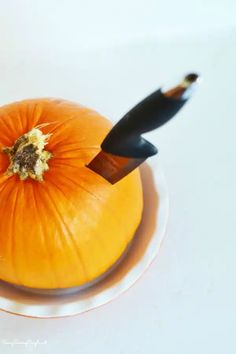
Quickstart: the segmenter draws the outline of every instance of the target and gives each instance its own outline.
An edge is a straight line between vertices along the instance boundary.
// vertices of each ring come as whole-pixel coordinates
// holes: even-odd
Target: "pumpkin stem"
[[[7,147],[3,148],[3,152],[4,152],[9,156],[10,164],[6,172],[10,176],[14,174],[18,174],[21,180],[25,180],[29,177],[38,181],[42,181],[44,172],[50,168],[47,163],[53,154],[43,149],[46,145],[51,134],[43,134],[38,126],[34,128],[27,133],[21,136],[17,139],[12,147]]]

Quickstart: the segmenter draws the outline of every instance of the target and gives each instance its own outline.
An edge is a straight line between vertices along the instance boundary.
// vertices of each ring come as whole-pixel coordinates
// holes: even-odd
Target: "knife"
[[[171,119],[184,105],[192,95],[193,89],[199,78],[198,74],[192,73],[185,76],[181,83],[170,90],[164,91],[158,89],[135,106],[112,128],[101,144],[101,150],[87,166],[91,170],[100,175],[112,184],[116,183],[144,162],[147,158],[157,154],[158,151],[156,147],[141,136],[144,133],[151,131],[160,127]]]

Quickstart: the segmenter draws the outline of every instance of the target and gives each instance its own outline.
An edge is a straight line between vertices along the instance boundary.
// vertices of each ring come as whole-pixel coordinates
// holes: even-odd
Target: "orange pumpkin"
[[[113,186],[86,166],[99,151],[101,143],[111,127],[111,123],[99,114],[89,109],[67,101],[48,99],[34,99],[10,104],[0,108],[0,221],[0,279],[15,284],[33,288],[64,288],[82,285],[97,278],[109,269],[120,257],[133,237],[141,218],[142,208],[142,188],[138,169]]]

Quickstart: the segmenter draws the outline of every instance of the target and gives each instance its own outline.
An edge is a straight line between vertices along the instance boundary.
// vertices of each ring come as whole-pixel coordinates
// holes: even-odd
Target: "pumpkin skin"
[[[83,285],[97,278],[109,269],[120,257],[133,237],[136,229],[140,223],[143,205],[142,187],[138,168],[113,186],[86,166],[100,150],[100,144],[111,128],[111,123],[95,111],[67,101],[52,99],[34,99],[18,102],[0,107],[0,263],[0,279],[15,284],[33,288],[50,289],[66,288]],[[36,126],[42,126],[41,131],[45,134],[51,134],[45,149],[53,154],[48,163],[49,169],[44,173],[42,182],[29,178],[22,180],[15,174],[11,176],[6,174],[9,164],[9,158],[3,151],[4,147],[13,146],[16,140]]]

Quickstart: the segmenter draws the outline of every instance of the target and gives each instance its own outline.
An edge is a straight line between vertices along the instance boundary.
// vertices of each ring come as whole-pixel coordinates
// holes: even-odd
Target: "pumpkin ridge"
[[[15,233],[14,231],[15,227],[14,228],[15,224],[14,221],[16,221],[15,215],[16,215],[17,198],[19,194],[19,184],[15,190],[15,197],[12,203],[13,203],[13,208],[10,221],[8,221],[11,226],[11,230],[10,235],[11,235],[10,240],[10,257],[13,267],[12,266],[15,276],[15,278],[19,283],[20,281],[19,277],[17,273],[16,259],[14,255],[14,245],[13,241]],[[11,189],[14,191],[14,188]]]
[[[54,150],[60,149],[60,147],[66,145],[70,145],[64,142],[66,141],[63,140],[63,136],[61,140],[59,140],[56,144],[52,141],[57,137],[53,135],[55,134],[50,132],[49,132],[49,134],[54,134],[52,135],[53,139],[51,139],[50,143],[50,147]],[[79,144],[83,142],[84,142],[85,139],[80,139],[82,140],[78,140],[77,143],[79,143]],[[79,146],[78,147],[79,149]]]
[[[75,115],[70,118],[67,119],[61,122],[58,122],[58,125],[48,132],[49,134],[53,134],[53,138],[55,138],[57,137],[56,133],[64,135],[63,134],[64,130],[67,129],[67,126],[65,126],[67,123],[75,120],[79,120],[78,114],[76,112]],[[88,111],[86,111],[86,108],[84,108],[83,117],[84,120],[86,120],[86,117],[90,115],[92,113]],[[62,139],[61,141],[57,142],[57,144],[53,146],[53,150],[54,149],[58,148],[58,144],[60,146],[61,143],[64,144],[64,140]],[[85,138],[84,138],[80,140],[76,142],[79,143],[80,143],[86,140]],[[59,132],[56,130],[62,126],[65,129],[60,129]],[[98,113],[94,111],[93,113],[96,115],[98,115]],[[68,145],[67,143],[66,145]]]
[[[54,282],[53,287],[57,288],[56,287],[60,284],[60,275],[58,274],[56,269],[53,264],[51,260],[51,258],[48,252],[49,247],[48,244],[47,240],[47,236],[43,227],[43,224],[48,224],[48,219],[44,217],[44,212],[40,212],[39,207],[38,209],[39,213],[41,222],[41,228],[45,246],[45,248],[47,252],[47,258],[49,261],[52,272],[53,275],[54,273],[53,282]],[[47,202],[46,204],[42,197],[42,194],[38,192],[37,195],[37,199],[40,200],[40,203],[35,203],[38,208],[38,204],[42,205],[40,206],[42,207],[48,211]],[[36,202],[36,198],[35,201]]]
[[[58,154],[63,154],[72,152],[88,150],[95,150],[100,151],[100,146],[98,145],[96,146],[80,147],[69,150],[65,150],[59,151],[57,149],[56,155],[53,157],[58,158]],[[68,143],[67,146],[69,145]],[[63,158],[62,156],[61,158]]]
[[[78,186],[83,189],[82,190],[86,191],[93,196],[100,202],[102,202],[102,200],[99,196],[95,194],[90,191],[86,190],[82,185],[78,183]],[[109,207],[107,206],[106,205],[106,209],[109,210],[109,212],[114,219],[114,215],[116,215],[117,218],[116,211],[116,210],[112,208],[112,207],[109,203]],[[131,197],[125,193],[123,195],[123,200],[129,200]],[[119,219],[118,222],[119,225],[123,225],[123,223],[122,219],[118,218]],[[80,174],[80,181],[82,180],[86,182],[86,180]],[[113,185],[112,188],[117,188],[117,186],[115,185]],[[66,175],[65,177],[69,179],[68,175],[67,177]],[[71,178],[70,180],[73,182],[73,181]],[[77,186],[77,183],[76,184]]]
[[[100,238],[100,243],[103,249],[104,252],[104,249],[106,253],[109,254],[108,251],[108,250],[106,246],[103,241],[102,241],[100,237],[99,240]],[[54,181],[50,181],[50,183],[54,185],[62,194],[63,195],[65,196],[66,195]],[[82,189],[84,193],[85,192],[94,197],[101,203],[101,200],[100,200],[94,195],[88,191],[83,188],[79,188]],[[74,209],[77,210],[77,208],[70,200],[70,204],[74,207],[72,208],[76,208]],[[69,179],[71,181],[75,184],[74,181],[73,181]],[[76,186],[78,186],[77,183]],[[115,221],[117,220],[115,219],[114,219]]]
[[[64,178],[71,182],[75,185],[81,189],[85,192],[92,196],[93,197],[98,201],[102,203],[102,200],[101,199],[97,197],[98,196],[92,193],[92,192],[88,190],[83,186],[79,183],[70,178],[68,175],[63,175]],[[75,166],[68,165],[68,166],[73,168]],[[51,181],[50,181],[51,183],[53,182]],[[81,176],[80,177],[81,179]]]
[[[24,209],[22,205],[18,202],[16,205],[17,208],[15,212],[18,216],[20,220],[24,221],[25,218],[24,213]],[[25,200],[25,184],[20,182],[18,185],[19,188],[18,201],[23,200]],[[13,248],[13,252],[12,254],[15,261],[15,269],[17,272],[20,268],[19,265],[19,261],[16,255],[16,248]],[[24,245],[24,238],[22,237],[23,235],[21,232],[19,237],[18,235],[17,237],[19,241],[18,242],[21,246]],[[14,230],[14,238],[15,238],[17,234],[16,229],[17,231],[17,223],[15,222],[14,225],[15,225]],[[19,280],[19,284],[23,284],[23,282],[22,277],[19,277],[18,275]],[[16,217],[15,221],[18,220],[17,219]],[[27,256],[24,258],[27,259]],[[16,242],[12,243],[15,244]],[[20,214],[19,212],[20,210]]]
[[[57,278],[57,276],[51,261],[50,257],[48,257],[48,253],[47,249],[48,249],[45,232],[44,231],[42,226],[42,222],[40,217],[37,217],[38,222],[37,226],[38,225],[40,229],[40,238],[43,242],[41,243],[43,246],[45,253],[47,256],[46,258],[50,268],[52,270],[50,274],[51,274],[52,283],[55,284],[57,284],[58,283]],[[36,202],[37,198],[36,199],[35,189],[33,185],[33,183],[31,183],[32,200],[33,200],[35,208],[34,208],[36,216],[41,215],[40,211],[39,213],[38,203]],[[53,275],[54,273],[54,277]]]
[[[1,200],[9,200],[9,197],[14,189],[9,183],[6,183],[4,187],[1,191]],[[4,213],[2,216],[3,221],[4,219],[5,214],[7,214],[7,223],[9,231],[12,231],[13,229],[14,223],[11,221],[15,221],[14,215],[12,211],[12,213],[10,213],[10,218],[9,215],[7,209],[2,206]],[[11,247],[10,250],[9,255],[10,253],[10,259],[13,260],[12,267],[12,269],[15,275],[15,279],[19,282],[20,281],[16,271],[16,267],[15,263],[16,260],[14,256],[13,255],[13,247]],[[14,233],[12,232],[9,233],[12,235],[12,239],[11,241],[13,246],[13,243]],[[14,206],[14,210],[16,207],[16,203]],[[9,190],[6,190],[8,186]],[[9,220],[9,218],[10,219],[10,223]]]
[[[41,106],[37,103],[34,103],[33,105],[32,112],[29,112],[30,105],[28,106],[27,117],[27,131],[29,131],[33,129],[33,127],[35,127],[39,125],[39,122],[41,118],[43,112],[42,105]],[[39,109],[40,107],[40,112],[36,114],[37,109]]]
[[[79,262],[81,266],[81,269],[83,269],[85,279],[88,279],[88,274],[87,274],[85,269],[83,260],[78,248],[77,249],[76,244],[77,244],[74,238],[74,236],[66,222],[64,220],[61,214],[48,191],[44,187],[44,191],[52,205],[53,205],[53,209],[56,213],[54,214],[57,214],[57,221],[59,225],[58,219],[63,223],[64,227],[67,231],[69,237],[67,238],[73,246],[69,247],[72,249],[70,250],[74,250],[74,254],[78,257],[76,257]],[[62,245],[62,240],[61,243]]]
[[[4,171],[1,175],[0,173],[0,193],[1,193],[12,178],[14,178],[14,176],[9,176],[5,175]]]
[[[22,113],[22,108],[20,109],[16,112],[17,111],[12,112],[8,112],[10,113],[10,117],[13,118],[17,116],[19,123],[20,127],[21,125],[21,130],[22,134],[25,132],[27,132],[27,128],[26,123],[24,118],[26,117],[25,112]],[[12,113],[15,116],[13,117],[11,116]],[[23,123],[24,121],[24,125]]]
[[[77,165],[73,165],[64,163],[60,163],[59,161],[55,161],[58,159],[56,157],[53,161],[53,167],[63,167],[63,166],[72,168],[77,169],[84,168],[84,164],[83,167],[81,164],[81,167]]]
[[[12,130],[13,132],[12,127],[10,127],[7,123],[4,118],[4,117],[6,114],[8,118],[10,117],[11,118],[9,114],[8,113],[4,113],[4,116],[0,114],[0,120],[1,126],[3,122],[4,127],[5,125],[6,133],[5,131],[3,135],[2,129],[2,125],[1,128],[1,141],[2,139],[3,138],[7,138],[5,139],[9,140],[9,144],[13,143],[12,142],[12,137],[11,139],[12,132]],[[8,120],[9,123],[10,119],[8,119]],[[8,143],[5,144],[8,145]],[[5,145],[4,143],[3,145]]]
[[[61,122],[62,121],[58,121],[57,125],[51,130],[49,132],[50,134],[55,133],[56,130],[56,133],[58,129],[63,126],[63,128],[67,129],[66,128],[68,127],[64,127],[65,124],[74,120],[77,118],[78,118],[76,114],[75,116],[67,119]],[[64,131],[62,130],[60,131],[58,132],[61,133]]]
[[[84,155],[80,156],[61,157],[56,155],[53,156],[55,162],[57,162],[57,166],[60,165],[64,166],[63,165],[63,160],[68,161],[72,160],[73,161],[78,160],[83,157],[84,157]],[[66,166],[81,168],[79,166],[71,165],[67,165],[66,163]]]
[[[106,246],[102,240],[100,236],[99,239],[99,243],[98,241],[99,246],[103,246],[101,248],[104,253],[105,250],[106,254],[109,254],[108,250]],[[113,218],[113,219],[117,224],[119,227],[119,221],[116,220],[116,218],[114,218],[114,212],[113,212],[107,208],[105,210],[108,212],[109,216]],[[127,245],[127,243],[123,242],[120,253],[118,257],[118,260],[124,250],[126,249]],[[50,183],[54,185],[64,196],[66,195],[65,192],[61,191],[60,187],[53,181],[50,181]],[[100,202],[101,202],[101,199],[97,199],[95,195],[90,193],[86,190],[83,188],[82,187],[83,192],[85,192],[94,197]],[[95,278],[89,275],[89,277],[87,281],[91,281]],[[72,204],[76,211],[77,209],[77,208],[70,200],[71,206]],[[109,270],[109,266],[104,269],[104,273],[108,268]],[[120,234],[122,235],[123,233],[121,232]],[[96,236],[98,237],[99,235],[97,234]],[[109,258],[108,256],[107,259]],[[74,182],[73,180],[72,182]]]
[[[66,175],[63,176],[63,177],[71,182],[77,187],[79,187],[82,191],[87,193],[98,201],[101,205],[103,207],[104,203],[105,205],[104,201],[95,194],[85,188],[80,183],[76,182],[68,176]],[[123,227],[123,223],[121,219],[119,217],[118,220],[114,217],[115,213],[115,209],[113,210],[109,205],[109,208],[106,204],[106,210],[109,214],[109,215],[118,225],[118,226],[122,225]],[[108,255],[109,251],[100,237],[100,241],[103,246],[103,248],[106,252]],[[60,189],[54,181],[50,181],[50,183],[51,183],[57,187],[60,191]],[[78,208],[72,203],[71,203],[76,210]],[[62,190],[61,193],[65,195],[65,194]],[[121,228],[121,230],[121,236],[123,233]],[[82,179],[81,177],[80,175],[80,179]]]
[[[8,219],[8,224],[10,225],[9,230],[10,234],[12,234],[12,245],[10,257],[11,257],[13,261],[13,265],[14,273],[15,273],[18,284],[22,284],[22,279],[20,275],[19,274],[19,268],[20,270],[19,264],[19,260],[17,259],[16,252],[17,254],[16,249],[14,246],[16,244],[15,240],[17,233],[16,231],[18,227],[17,226],[17,222],[19,218],[20,220],[19,215],[17,218],[16,216],[19,212],[23,213],[23,210],[17,201],[14,206],[14,215],[11,211],[10,222]],[[19,200],[23,194],[22,188],[23,186],[19,184],[18,185],[18,191],[17,200]],[[14,183],[13,179],[11,180],[12,184],[8,183],[10,187],[10,195],[14,189],[14,187],[13,183]],[[19,237],[18,240],[20,240]]]

